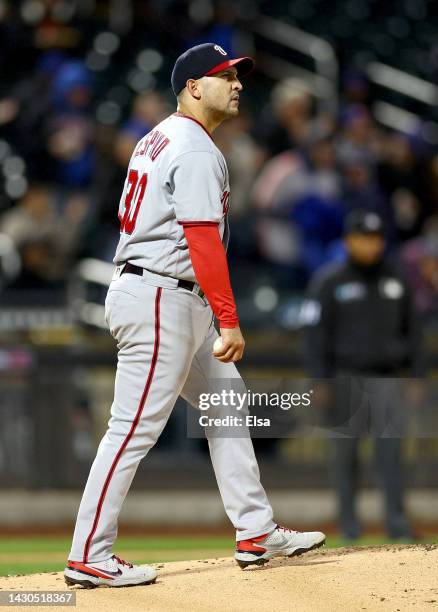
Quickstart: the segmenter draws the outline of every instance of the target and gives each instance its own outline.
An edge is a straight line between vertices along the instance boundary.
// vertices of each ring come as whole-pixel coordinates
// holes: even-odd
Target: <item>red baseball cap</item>
[[[239,77],[245,76],[253,70],[255,63],[252,57],[230,58],[227,52],[219,45],[212,43],[206,43],[190,48],[177,58],[173,69],[171,80],[173,92],[177,96],[184,88],[188,79],[198,79],[204,76],[211,76],[232,66],[236,67]]]

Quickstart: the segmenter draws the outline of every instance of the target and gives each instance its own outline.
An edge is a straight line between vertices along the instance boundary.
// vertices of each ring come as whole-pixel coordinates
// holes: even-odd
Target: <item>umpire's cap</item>
[[[171,82],[173,91],[176,97],[186,86],[187,79],[199,79],[205,76],[210,76],[231,66],[235,66],[238,72],[239,77],[245,76],[253,70],[255,63],[253,59],[249,57],[244,57],[231,59],[225,50],[217,44],[211,43],[206,43],[192,47],[179,56],[175,63],[172,73]]]
[[[385,226],[382,217],[377,213],[372,211],[360,210],[353,211],[347,215],[344,225],[344,234],[348,235],[352,233],[367,234],[379,234],[383,236],[385,233]]]

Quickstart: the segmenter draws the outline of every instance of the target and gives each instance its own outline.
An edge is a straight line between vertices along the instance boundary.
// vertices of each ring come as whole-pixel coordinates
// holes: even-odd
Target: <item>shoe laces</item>
[[[128,568],[132,568],[133,566],[131,563],[127,562],[124,560],[115,555],[113,555],[113,559],[120,565],[127,566]]]
[[[277,529],[282,531],[292,533],[294,534],[299,533],[298,531],[294,530],[291,529],[281,525],[277,524]]]

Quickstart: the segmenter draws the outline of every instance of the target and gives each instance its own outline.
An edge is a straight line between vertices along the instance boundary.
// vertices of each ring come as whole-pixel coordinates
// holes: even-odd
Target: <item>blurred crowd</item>
[[[315,112],[315,102],[305,83],[295,79],[286,79],[273,87],[270,105],[263,109],[257,120],[257,130],[253,132],[254,146],[258,153],[259,166],[250,198],[247,203],[252,215],[256,213],[255,233],[259,254],[273,265],[279,282],[289,286],[304,287],[314,272],[324,264],[344,259],[346,254],[343,238],[344,219],[354,210],[377,212],[384,219],[389,251],[398,258],[416,291],[419,309],[425,314],[433,312],[437,305],[438,223],[438,154],[417,135],[385,130],[375,122],[369,108],[369,86],[363,75],[356,72],[345,75],[339,113],[336,117],[323,109]]]
[[[0,63],[4,79],[0,87],[0,276],[3,290],[33,289],[62,290],[77,261],[85,255],[111,261],[119,235],[117,208],[130,155],[138,139],[176,108],[169,81],[173,60],[187,46],[212,39],[234,53],[242,50],[238,9],[227,3],[216,3],[208,14],[193,10],[194,2],[133,2],[125,3],[49,0],[29,0],[15,3],[0,0]],[[232,260],[266,269],[280,290],[303,291],[313,273],[325,263],[344,259],[343,225],[346,214],[358,208],[380,213],[385,222],[389,250],[398,260],[415,289],[417,305],[423,315],[431,315],[438,306],[438,151],[418,135],[392,131],[380,127],[371,114],[371,91],[365,75],[357,69],[343,65],[339,106],[336,112],[317,101],[307,83],[294,77],[275,82],[265,94],[257,97],[258,73],[246,81],[241,116],[222,125],[214,139],[228,161],[231,184]]]

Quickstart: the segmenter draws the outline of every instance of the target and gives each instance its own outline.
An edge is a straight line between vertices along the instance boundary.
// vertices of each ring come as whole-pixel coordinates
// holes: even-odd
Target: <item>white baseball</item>
[[[223,338],[219,337],[215,340],[213,347],[213,354],[215,354],[219,352],[221,350],[222,346],[222,339]]]

